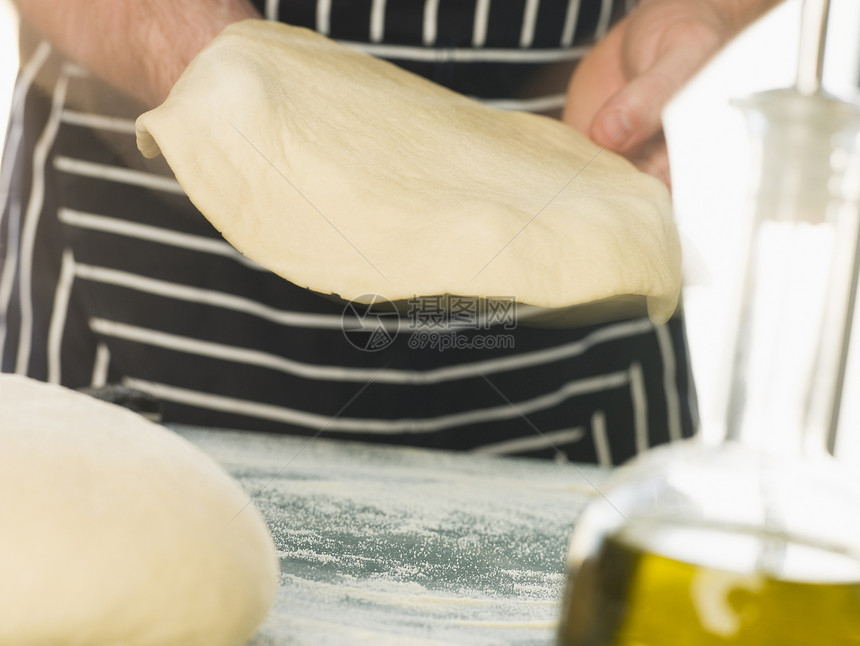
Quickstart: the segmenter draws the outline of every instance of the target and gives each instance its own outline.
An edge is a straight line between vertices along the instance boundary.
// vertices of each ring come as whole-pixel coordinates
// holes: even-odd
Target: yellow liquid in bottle
[[[565,600],[558,645],[570,646],[860,646],[860,563],[854,558],[819,547],[788,542],[784,539],[701,528],[686,528],[679,534],[664,540],[673,530],[666,530],[658,542],[652,533],[643,546],[636,536],[615,535],[606,540],[598,556],[581,567]],[[804,577],[788,578],[764,573],[776,561]],[[704,551],[697,559],[675,559],[659,553],[665,549],[668,553]],[[727,566],[731,561],[740,566],[736,569]]]

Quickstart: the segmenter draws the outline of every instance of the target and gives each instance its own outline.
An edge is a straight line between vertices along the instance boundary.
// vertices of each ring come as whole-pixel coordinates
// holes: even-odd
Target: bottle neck
[[[764,446],[768,450],[793,454],[826,450],[837,423],[841,384],[855,285],[858,238],[858,186],[860,167],[854,121],[850,132],[836,129],[839,123],[810,114],[787,115],[757,108],[748,115],[758,138],[760,169],[754,202],[731,362],[725,423],[726,439]]]

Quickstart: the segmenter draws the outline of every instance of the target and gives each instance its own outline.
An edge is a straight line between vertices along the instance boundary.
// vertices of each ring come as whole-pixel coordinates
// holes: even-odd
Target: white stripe
[[[133,378],[124,378],[123,384],[149,393],[158,398],[207,409],[290,423],[315,429],[323,429],[348,433],[407,434],[429,433],[473,423],[481,423],[510,419],[555,406],[572,397],[623,385],[628,379],[627,373],[612,373],[568,383],[558,390],[529,400],[493,407],[473,410],[431,418],[403,419],[337,418],[284,407],[210,394]]]
[[[544,112],[561,109],[565,106],[566,94],[551,95],[527,99],[476,99],[486,105],[500,109],[534,112]]]
[[[77,263],[76,274],[80,278],[114,285],[165,297],[230,309],[287,326],[326,329],[341,329],[345,325],[356,325],[358,320],[335,315],[311,314],[279,310],[245,298],[220,292],[166,282],[112,269]],[[484,360],[469,364],[450,366],[427,371],[387,371],[392,374],[403,374],[403,381],[415,383],[434,383],[520,369],[562,360],[581,355],[593,347],[614,340],[647,333],[654,328],[647,319],[612,324],[596,330],[580,340],[547,349]]]
[[[260,271],[269,271],[243,255],[225,241],[194,235],[90,213],[64,208],[58,210],[58,217],[62,222],[71,226],[131,237],[186,249],[228,257]]]
[[[686,355],[685,367],[687,378],[687,402],[689,406],[689,412],[692,424],[692,430],[695,434],[700,431],[701,420],[698,406],[698,402],[695,384],[695,380],[689,354],[689,351]]]
[[[61,383],[61,357],[62,341],[74,275],[74,258],[71,250],[65,249],[63,253],[60,274],[55,292],[54,301],[48,332],[47,382],[57,384]]]
[[[30,58],[22,67],[15,85],[10,110],[11,115],[4,154],[0,166],[0,226],[2,226],[3,210],[2,205],[6,203],[8,198],[15,158],[20,151],[20,142],[23,135],[23,105],[31,85],[52,50],[46,41],[41,41]],[[7,225],[7,237],[2,274],[0,278],[0,312],[8,313],[18,261],[21,206],[17,199],[9,204],[9,221]],[[4,354],[7,324],[5,315],[0,315],[0,357]]]
[[[386,0],[372,0],[369,31],[371,42],[380,43],[384,39],[385,19],[385,10]]]
[[[585,430],[580,427],[570,429],[565,429],[543,433],[538,435],[512,439],[475,448],[471,452],[480,454],[499,455],[506,455],[549,448],[556,448],[560,445],[573,443],[580,440],[585,434]]]
[[[598,19],[597,25],[595,29],[595,40],[599,41],[605,36],[610,22],[612,10],[613,0],[601,0],[601,10]]]
[[[17,199],[9,204],[9,218],[7,226],[7,233],[4,262],[0,279],[0,357],[4,355],[7,329],[7,319],[14,280],[17,275],[17,266],[21,212],[20,203]]]
[[[592,434],[594,441],[598,463],[602,466],[612,466],[612,457],[607,432],[605,414],[603,411],[595,411],[591,419]]]
[[[633,409],[634,423],[634,431],[636,450],[638,454],[650,448],[649,447],[647,409],[647,398],[642,367],[638,362],[630,365],[629,373],[630,379],[630,392]]]
[[[127,386],[150,394],[158,399],[180,403],[206,409],[294,424],[316,430],[323,429],[346,431],[355,430],[348,427],[344,428],[344,424],[352,420],[340,418],[334,419],[326,416],[284,407],[227,397],[223,397],[210,394],[133,378],[123,378],[123,384]]]
[[[525,48],[531,47],[534,41],[535,30],[539,8],[540,0],[527,0],[524,11],[520,39],[520,47]]]
[[[474,47],[483,47],[486,42],[490,9],[491,0],[477,0],[474,18],[472,43]]]
[[[184,191],[175,179],[151,173],[123,168],[62,156],[57,156],[54,160],[54,167],[61,171],[81,176],[122,183],[177,194],[184,195]]]
[[[344,321],[340,315],[310,314],[280,310],[246,298],[226,293],[154,279],[122,271],[78,263],[76,267],[76,275],[83,279],[117,286],[159,296],[187,302],[208,305],[241,312],[286,326],[325,329],[341,329]]]
[[[367,382],[371,380],[378,381],[393,381],[384,378],[385,372],[379,373],[378,379],[373,378],[379,372],[378,368],[350,368],[334,365],[319,365],[304,363],[262,351],[211,342],[98,318],[94,318],[89,321],[90,329],[98,334],[127,340],[173,351],[247,365],[255,366],[308,379],[331,381]]]
[[[135,134],[135,122],[129,119],[75,111],[67,109],[63,111],[61,119],[63,123],[71,125],[86,127],[100,130],[117,132],[131,135]]]
[[[425,0],[423,15],[422,38],[423,43],[428,46],[432,45],[436,42],[437,34],[437,30],[438,8],[439,0]]]
[[[65,61],[62,66],[62,72],[72,79],[72,77],[79,78],[91,78],[91,74],[86,68],[71,62]]]
[[[674,441],[682,439],[681,421],[680,398],[676,380],[676,361],[670,333],[667,325],[655,326],[658,344],[663,367],[663,381],[666,398],[668,431],[670,439]]]
[[[50,54],[51,49],[46,41],[41,41],[28,61],[21,69],[13,91],[13,99],[10,108],[11,119],[3,158],[0,167],[0,204],[4,203],[9,191],[11,181],[14,158],[18,151],[23,130],[23,105],[33,81]]]
[[[68,85],[68,77],[61,73],[54,90],[50,115],[45,128],[35,146],[33,156],[33,172],[30,195],[24,219],[19,267],[19,292],[21,316],[19,342],[15,369],[16,373],[23,374],[27,372],[30,356],[33,330],[32,273],[34,258],[35,239],[44,199],[45,183],[45,168],[49,151],[57,134]]]
[[[91,387],[101,387],[106,386],[110,362],[110,351],[106,344],[102,342],[97,345],[93,366],[91,382]]]
[[[494,62],[527,63],[556,62],[580,59],[590,49],[585,46],[571,48],[522,50],[516,49],[433,48],[414,46],[379,44],[372,44],[348,41],[339,41],[344,45],[379,58],[429,62]]]
[[[316,31],[324,35],[328,35],[330,31],[331,0],[317,0],[316,9]]]
[[[564,23],[560,45],[565,48],[569,47],[573,44],[580,10],[580,0],[568,0],[568,5]]]
[[[184,353],[265,368],[304,378],[331,381],[367,382],[371,380],[383,383],[406,385],[426,385],[444,381],[450,370],[445,368],[423,371],[388,369],[380,372],[375,368],[353,368],[340,366],[308,364],[265,352],[207,341],[94,317],[89,323],[91,329],[99,334]],[[608,388],[616,384],[617,377],[614,372],[606,383]],[[625,375],[623,383],[628,381],[627,373],[616,373]],[[470,377],[479,376],[474,369]],[[600,380],[601,376],[590,378]]]
[[[265,17],[267,20],[274,21],[278,21],[279,8],[280,0],[266,0],[265,7]]]

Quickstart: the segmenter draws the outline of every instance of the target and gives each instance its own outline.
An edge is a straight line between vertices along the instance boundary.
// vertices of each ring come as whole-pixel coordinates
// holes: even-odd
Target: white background
[[[666,111],[667,134],[672,162],[676,212],[684,243],[686,284],[684,294],[694,369],[706,432],[713,430],[711,423],[719,413],[718,388],[728,319],[726,314],[736,280],[739,241],[747,210],[746,203],[750,165],[747,139],[740,115],[729,103],[730,99],[760,90],[791,85],[795,72],[800,0],[788,0],[733,42],[676,98]],[[860,74],[860,3],[856,0],[833,0],[825,77],[826,89],[844,97],[853,96]],[[838,452],[842,458],[860,465],[860,359],[850,364],[846,392],[858,394],[846,397]],[[0,123],[5,124],[17,60],[15,22],[9,0],[0,0]],[[860,347],[860,325],[854,337]]]

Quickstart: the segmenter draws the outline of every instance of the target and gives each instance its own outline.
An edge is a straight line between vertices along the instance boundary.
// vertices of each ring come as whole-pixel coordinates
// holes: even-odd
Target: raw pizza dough
[[[125,409],[62,388],[11,375],[0,375],[0,644],[20,646],[234,646],[246,642],[269,609],[278,582],[279,568],[271,537],[259,513],[241,488],[211,459],[183,439]]]
[[[356,300],[373,293],[391,300],[438,294],[516,298],[520,303],[557,308],[631,295],[646,296],[652,319],[663,321],[675,310],[680,288],[680,247],[666,187],[619,156],[600,149],[570,127],[546,117],[494,109],[307,30],[254,19],[229,26],[190,64],[163,105],[138,117],[138,147],[149,158],[162,152],[191,200],[229,242],[252,259],[298,285]]]

